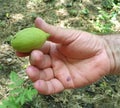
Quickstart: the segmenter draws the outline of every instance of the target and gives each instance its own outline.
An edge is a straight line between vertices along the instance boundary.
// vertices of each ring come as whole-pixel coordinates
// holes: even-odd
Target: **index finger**
[[[16,51],[16,55],[19,57],[25,57],[30,55],[30,51],[29,53],[24,53]]]

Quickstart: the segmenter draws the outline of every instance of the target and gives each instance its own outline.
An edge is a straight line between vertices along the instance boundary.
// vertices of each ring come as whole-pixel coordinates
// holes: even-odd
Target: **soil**
[[[16,72],[27,79],[25,72],[25,67],[29,65],[28,58],[28,57],[24,58],[20,58],[15,55],[15,51],[12,48],[10,44],[10,40],[12,39],[16,32],[24,28],[34,26],[34,21],[37,16],[41,17],[47,22],[54,25],[63,27],[68,28],[72,28],[98,34],[103,34],[107,32],[105,32],[101,32],[96,28],[93,22],[97,22],[96,21],[98,17],[100,7],[102,10],[101,0],[0,0],[0,101],[4,99],[8,96],[9,92],[9,90],[8,86],[10,82],[9,75],[11,71],[15,71]],[[48,96],[38,95],[34,101],[29,103],[29,102],[25,104],[24,108],[103,108],[101,104],[101,103],[108,107],[114,108],[110,106],[116,106],[114,105],[120,103],[120,80],[119,76],[107,76],[109,77],[105,77],[98,82],[87,87],[81,89],[71,90],[67,90],[59,94],[55,95]],[[112,33],[118,33],[120,32],[120,26],[116,25],[115,25],[111,28],[112,30],[113,28]],[[120,13],[117,17],[120,19]],[[107,10],[108,14],[111,11]],[[117,19],[118,23],[120,23],[120,20],[118,20]],[[115,104],[114,100],[115,98],[116,102]],[[112,32],[108,32],[107,33],[111,33]]]

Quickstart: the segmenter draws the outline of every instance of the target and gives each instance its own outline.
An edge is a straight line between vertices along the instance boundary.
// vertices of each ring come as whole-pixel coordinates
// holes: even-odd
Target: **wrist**
[[[116,35],[111,35],[113,36],[103,36],[103,38],[105,41],[106,52],[107,52],[110,62],[110,69],[111,67],[110,72],[112,74],[120,74],[120,36]]]

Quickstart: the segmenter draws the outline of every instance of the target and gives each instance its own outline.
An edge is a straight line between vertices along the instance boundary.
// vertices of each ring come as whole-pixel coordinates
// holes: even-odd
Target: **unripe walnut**
[[[12,39],[11,44],[14,49],[19,52],[27,53],[30,52],[35,49],[40,49],[50,35],[51,34],[46,33],[43,31],[37,28],[33,27],[29,28],[26,28],[22,30],[17,33],[16,34],[14,38]]]

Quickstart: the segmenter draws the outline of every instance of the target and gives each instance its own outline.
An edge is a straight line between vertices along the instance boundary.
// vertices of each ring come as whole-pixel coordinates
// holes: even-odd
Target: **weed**
[[[110,21],[111,17],[109,13],[104,12],[106,11],[101,11],[100,9],[99,14],[97,17],[95,22],[93,22],[94,27],[97,32],[102,34],[106,34],[111,33],[113,32],[112,27],[113,27],[113,23],[111,22]]]
[[[108,9],[112,9],[112,8],[114,5],[114,0],[102,0],[102,4],[103,8]]]
[[[88,15],[89,14],[89,10],[86,8],[82,10],[81,9],[81,13],[85,15]]]
[[[24,80],[20,77],[16,74],[18,73],[12,72],[11,71],[10,78],[11,82],[13,82],[9,85],[9,89],[10,89],[8,98],[2,101],[2,105],[0,105],[0,108],[22,108],[23,105],[27,102],[32,101],[33,97],[37,95],[37,91],[30,86],[24,86]]]

